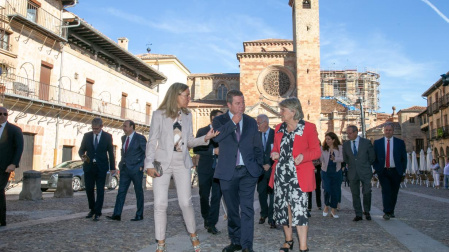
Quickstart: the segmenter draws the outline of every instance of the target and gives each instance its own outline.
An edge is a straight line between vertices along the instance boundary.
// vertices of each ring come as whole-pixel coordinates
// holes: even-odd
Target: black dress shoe
[[[86,217],[87,218],[91,218],[96,214],[92,211],[90,211]]]
[[[272,221],[268,224],[270,224],[270,228],[272,229],[276,229],[277,227],[274,221]]]
[[[0,226],[6,226],[6,222],[2,222],[1,221]]]
[[[134,216],[136,217],[130,220],[131,221],[139,221],[143,220],[143,216]]]
[[[204,223],[204,228],[207,230],[209,227],[208,221],[205,220]]]
[[[111,216],[106,216],[106,218],[112,220],[121,221],[121,216],[119,215],[113,215]]]
[[[255,252],[253,251],[255,250],[246,248],[241,251],[243,252]]]
[[[214,235],[218,234],[219,233],[221,232],[214,226],[210,226],[207,230],[208,232]]]
[[[261,217],[259,220],[259,224],[264,224],[267,217]]]
[[[100,217],[100,215],[95,215],[93,219],[93,221],[99,221]]]
[[[391,217],[389,213],[388,215],[387,213],[383,215],[383,219],[388,220],[390,220]]]
[[[352,220],[356,222],[359,221],[360,221],[364,219],[360,216],[357,216]]]
[[[242,249],[241,245],[236,244],[232,244],[231,242],[231,244],[225,247],[222,251],[223,252],[232,252],[242,250]]]
[[[365,218],[367,220],[371,220],[372,219],[369,212],[364,212]]]
[[[390,216],[390,218],[395,218],[395,214],[393,213],[391,213]]]

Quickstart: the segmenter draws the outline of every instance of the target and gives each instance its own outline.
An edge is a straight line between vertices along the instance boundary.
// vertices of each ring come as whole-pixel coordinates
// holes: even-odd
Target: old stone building
[[[449,113],[449,87],[443,85],[443,79],[439,78],[436,82],[427,89],[422,95],[427,101],[427,106],[426,111],[418,115],[421,126],[421,130],[425,133],[426,137],[425,141],[432,150],[434,157],[439,160],[440,166],[445,164],[445,157],[449,157],[449,123],[448,119]],[[445,75],[449,75],[448,71]]]
[[[240,69],[240,73],[217,73],[191,74],[187,79],[187,83],[191,88],[192,100],[190,107],[194,113],[195,127],[200,127],[209,123],[208,114],[212,108],[226,108],[225,95],[228,90],[237,89],[243,92],[247,108],[246,113],[254,117],[262,113],[269,115],[271,127],[280,123],[278,102],[288,97],[298,97],[301,102],[305,116],[305,120],[315,123],[319,131],[320,139],[324,139],[324,134],[329,131],[335,131],[341,138],[346,139],[345,131],[348,124],[355,124],[361,126],[361,116],[360,103],[365,106],[364,112],[366,128],[377,126],[379,123],[377,114],[379,98],[379,74],[370,71],[360,72],[353,70],[320,70],[319,1],[289,0],[288,4],[292,7],[293,40],[285,39],[266,39],[243,42],[243,52],[236,54]]]
[[[44,0],[9,0],[0,2],[0,31],[2,37],[0,51],[1,72],[0,81],[0,103],[9,110],[9,121],[21,127],[24,133],[25,147],[21,163],[15,178],[19,181],[24,170],[43,170],[66,160],[79,159],[77,152],[84,133],[90,130],[90,122],[95,117],[101,117],[104,122],[104,130],[113,135],[116,158],[120,159],[122,124],[125,119],[133,119],[136,123],[139,132],[148,132],[151,111],[157,104],[158,95],[155,88],[167,79],[164,75],[127,51],[127,39],[121,38],[119,44],[104,35],[79,17],[65,10],[78,1]]]

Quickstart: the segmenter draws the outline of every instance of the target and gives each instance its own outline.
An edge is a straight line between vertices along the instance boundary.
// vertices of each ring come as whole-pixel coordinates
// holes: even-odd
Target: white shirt
[[[0,132],[0,139],[2,135],[2,134],[7,123],[7,121],[6,121],[2,124],[0,124],[1,125]]]
[[[240,132],[240,137],[242,136],[243,120],[243,115],[242,118],[239,122]],[[241,152],[240,153],[240,161],[239,165],[244,165],[244,164]],[[230,112],[230,109],[228,112],[231,119],[231,121],[234,115]],[[234,124],[236,125],[235,122]]]
[[[444,175],[449,175],[449,163],[445,165],[447,166],[444,167]]]
[[[394,162],[393,153],[393,137],[392,137],[388,140],[390,140],[390,168],[392,168],[396,167]],[[386,154],[387,148],[388,138],[384,137],[385,145],[384,144],[385,150],[385,157],[387,156],[387,152]],[[386,166],[386,161],[384,166],[385,168]]]
[[[122,148],[125,152],[126,141],[129,137],[129,141],[128,146],[129,148],[129,143],[130,145],[132,139],[134,135],[134,131],[135,132],[134,130],[130,135],[125,138],[125,141],[122,147]]]

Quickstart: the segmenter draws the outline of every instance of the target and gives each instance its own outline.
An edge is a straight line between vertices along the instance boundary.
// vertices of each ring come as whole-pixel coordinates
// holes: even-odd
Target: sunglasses
[[[0,113],[0,115],[7,116],[8,116],[8,113]]]

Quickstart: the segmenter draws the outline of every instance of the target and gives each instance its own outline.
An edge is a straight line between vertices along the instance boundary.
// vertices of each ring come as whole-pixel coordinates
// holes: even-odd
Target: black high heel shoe
[[[300,250],[300,252],[308,252],[309,251],[308,247],[306,250]]]
[[[287,244],[289,247],[288,248],[282,247],[279,249],[280,251],[287,252],[290,250],[292,250],[294,242],[293,240],[289,241],[285,241],[284,245],[285,244]]]

